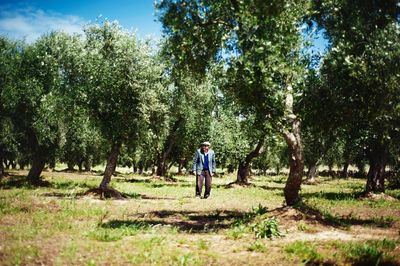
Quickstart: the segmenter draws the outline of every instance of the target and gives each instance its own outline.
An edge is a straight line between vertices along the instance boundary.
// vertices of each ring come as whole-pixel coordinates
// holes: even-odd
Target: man
[[[205,178],[205,189],[204,198],[206,199],[210,196],[211,188],[212,177],[216,171],[216,166],[215,155],[214,151],[210,149],[211,143],[207,142],[203,142],[200,149],[196,150],[193,163],[192,173],[196,175],[196,198],[200,198],[202,191],[202,187]]]

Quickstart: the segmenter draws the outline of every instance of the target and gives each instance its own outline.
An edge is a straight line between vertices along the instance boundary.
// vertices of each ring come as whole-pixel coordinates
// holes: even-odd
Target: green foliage
[[[279,229],[279,221],[274,217],[270,218],[268,218],[260,221],[251,226],[253,231],[254,231],[256,238],[268,238],[270,239],[283,236]]]
[[[85,46],[87,50],[84,69],[86,84],[85,88],[86,101],[89,111],[104,138],[113,142],[126,142],[130,141],[137,142],[149,122],[151,112],[159,107],[157,92],[163,90],[160,81],[162,77],[162,66],[152,56],[150,47],[148,43],[138,41],[134,35],[122,29],[118,23],[105,21],[102,25],[90,25],[85,30],[86,41]]]

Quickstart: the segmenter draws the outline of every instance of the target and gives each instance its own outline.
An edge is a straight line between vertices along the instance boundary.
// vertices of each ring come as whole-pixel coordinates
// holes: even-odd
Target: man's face
[[[207,153],[209,149],[209,146],[203,145],[202,148],[205,153]]]

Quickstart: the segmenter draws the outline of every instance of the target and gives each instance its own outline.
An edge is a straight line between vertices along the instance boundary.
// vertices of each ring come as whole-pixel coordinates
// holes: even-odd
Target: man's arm
[[[195,173],[196,172],[196,168],[198,167],[196,167],[199,156],[198,152],[196,151],[198,150],[196,150],[193,162],[192,171],[193,172]]]
[[[214,175],[216,172],[216,163],[215,154],[213,151],[212,158],[212,167],[211,168]]]

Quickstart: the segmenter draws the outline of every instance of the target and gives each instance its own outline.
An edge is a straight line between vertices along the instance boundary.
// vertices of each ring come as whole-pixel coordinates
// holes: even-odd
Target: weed
[[[251,212],[246,213],[240,217],[235,218],[234,222],[232,224],[235,226],[246,224],[250,222],[256,217],[264,214],[267,213],[268,209],[268,208],[263,206],[259,203],[260,204],[256,207],[252,207]]]
[[[247,249],[248,251],[259,252],[264,252],[266,251],[266,247],[265,244],[258,240],[254,241]]]
[[[266,213],[267,213],[268,209],[268,208],[261,205],[261,203],[258,203],[260,204],[256,207],[253,207],[251,212],[252,216],[262,215]]]
[[[308,232],[312,231],[311,229],[305,222],[301,221],[300,221],[297,226],[297,228],[299,231]]]
[[[254,231],[256,238],[267,238],[271,239],[277,237],[281,237],[282,235],[279,229],[279,221],[274,217],[270,218],[268,218],[252,225],[252,230]]]
[[[203,250],[208,250],[209,248],[210,243],[209,242],[202,239],[200,239],[197,243],[197,245],[198,249]]]
[[[248,231],[248,229],[245,225],[241,224],[236,226],[235,226],[230,229],[227,234],[229,238],[231,238],[235,240],[238,239],[242,238]]]

